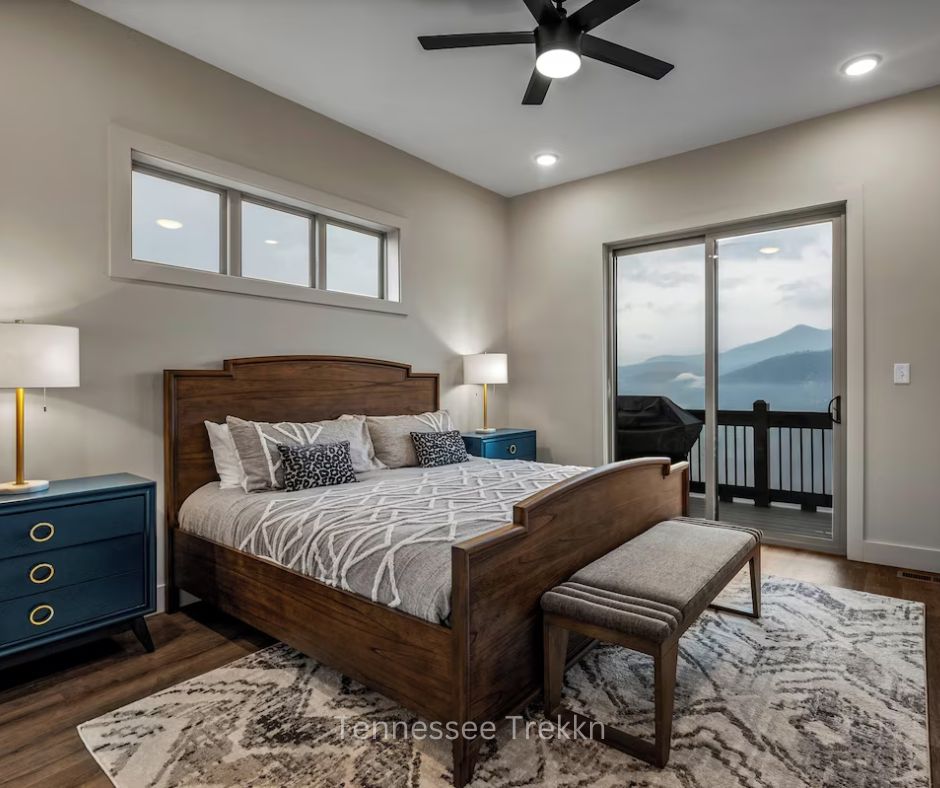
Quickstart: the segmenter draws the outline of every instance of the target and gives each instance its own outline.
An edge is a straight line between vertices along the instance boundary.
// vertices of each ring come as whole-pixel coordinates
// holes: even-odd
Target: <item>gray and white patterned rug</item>
[[[484,747],[473,785],[496,788],[528,786],[643,786],[662,788],[916,787],[929,786],[925,672],[924,609],[922,604],[771,577],[764,582],[764,618],[759,622],[709,610],[681,641],[672,761],[661,771],[592,741],[522,735],[524,723],[506,726]],[[448,742],[396,737],[375,740],[347,735],[355,723],[413,724],[414,717],[387,699],[279,644],[81,725],[79,731],[89,750],[118,788],[360,786],[426,788],[449,785],[451,758]],[[568,705],[642,736],[652,732],[652,669],[648,658],[619,648],[598,647],[568,672],[565,695]],[[745,605],[744,588],[734,587],[721,602]],[[525,714],[528,722],[542,721],[535,706]]]

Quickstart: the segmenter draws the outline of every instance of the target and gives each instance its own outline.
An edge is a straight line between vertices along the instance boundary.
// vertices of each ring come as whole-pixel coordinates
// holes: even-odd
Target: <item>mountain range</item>
[[[832,331],[799,324],[779,334],[754,342],[741,345],[719,353],[719,409],[750,409],[755,400],[764,399],[776,410],[824,411],[831,395]],[[704,407],[704,354],[688,355],[657,355],[637,364],[620,366],[618,370],[618,394],[658,394],[668,396],[683,407],[699,409]]]

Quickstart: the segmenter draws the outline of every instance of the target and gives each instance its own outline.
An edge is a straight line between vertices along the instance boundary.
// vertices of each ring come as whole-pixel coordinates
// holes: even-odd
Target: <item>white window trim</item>
[[[115,279],[196,288],[401,315],[407,315],[406,292],[402,282],[401,237],[406,234],[407,220],[402,217],[274,176],[163,141],[117,125],[109,127],[109,200],[110,236],[109,275]],[[132,167],[134,160],[169,172],[199,177],[221,187],[246,191],[262,199],[316,213],[328,220],[382,232],[386,239],[385,250],[388,275],[398,279],[387,283],[389,293],[398,290],[397,301],[172,266],[132,259]]]

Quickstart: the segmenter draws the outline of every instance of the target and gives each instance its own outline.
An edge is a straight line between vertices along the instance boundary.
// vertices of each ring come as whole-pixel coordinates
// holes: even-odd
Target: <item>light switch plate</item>
[[[911,380],[909,363],[894,363],[894,383],[900,385],[905,385],[910,384]]]

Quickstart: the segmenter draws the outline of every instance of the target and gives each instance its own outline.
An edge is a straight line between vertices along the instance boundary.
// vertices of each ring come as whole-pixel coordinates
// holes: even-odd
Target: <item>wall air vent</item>
[[[900,570],[897,574],[898,578],[934,583],[940,583],[940,575],[931,573],[921,572],[917,572],[906,570]]]

